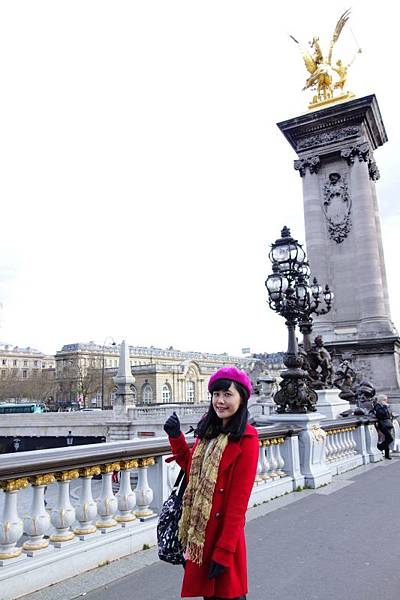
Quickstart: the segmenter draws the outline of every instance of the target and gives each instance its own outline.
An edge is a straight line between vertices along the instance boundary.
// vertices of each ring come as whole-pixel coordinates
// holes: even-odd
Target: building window
[[[34,366],[37,367],[38,366],[38,362],[36,359],[34,362]]]
[[[1,372],[1,376],[4,378],[6,375],[6,371],[4,368]]]
[[[17,366],[17,360],[13,360],[13,366]]]
[[[164,384],[162,388],[162,402],[165,403],[170,403],[171,399],[171,390],[169,385],[168,384]]]
[[[27,370],[23,370],[22,372],[22,376],[23,378],[27,378]]]
[[[2,365],[6,366],[7,362],[6,359],[2,359]]]
[[[23,363],[24,367],[27,367],[28,365],[28,361],[26,360],[25,359]]]
[[[45,362],[42,362],[42,368],[45,368],[46,364],[45,366]]]
[[[133,397],[132,400],[133,398],[133,403],[136,404],[137,394],[136,387],[133,385],[131,385],[131,389]]]
[[[151,404],[153,399],[153,391],[151,385],[147,383],[142,388],[142,403],[145,404]]]
[[[186,384],[186,402],[189,403],[194,403],[195,399],[195,385],[193,381],[187,381]]]

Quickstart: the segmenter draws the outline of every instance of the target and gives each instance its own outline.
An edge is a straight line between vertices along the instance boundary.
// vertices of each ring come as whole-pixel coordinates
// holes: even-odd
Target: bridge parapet
[[[0,586],[3,600],[13,599],[113,560],[155,544],[157,518],[162,504],[169,495],[179,470],[175,463],[167,463],[165,459],[171,454],[167,437],[159,437],[9,454],[2,454],[0,466],[0,487],[3,491],[3,513],[0,519]],[[305,478],[302,469],[299,447],[299,428],[276,424],[258,428],[260,448],[258,468],[249,507],[304,487]],[[380,458],[374,447],[376,436],[372,422],[368,420],[350,419],[323,424],[323,434],[315,430],[333,475]],[[21,515],[18,509],[20,491],[30,487],[32,499],[30,510]],[[56,486],[58,499],[51,510],[45,507],[45,486]],[[93,498],[93,478],[101,477],[101,490],[98,498]],[[77,496],[71,496],[71,482],[79,482]],[[188,436],[189,445],[194,442],[193,436]],[[137,483],[132,490],[133,479]]]

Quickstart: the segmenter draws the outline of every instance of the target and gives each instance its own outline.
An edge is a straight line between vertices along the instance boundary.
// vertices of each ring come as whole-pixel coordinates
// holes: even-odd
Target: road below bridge
[[[398,600],[400,587],[400,571],[398,567],[400,552],[400,458],[366,466],[337,477],[331,485],[315,490],[304,490],[261,505],[249,511],[246,532],[248,544],[249,583],[248,600],[279,600],[286,599],[307,600],[377,600]],[[177,600],[180,596],[182,569],[159,562],[154,548],[128,557],[35,593],[25,596],[23,600],[70,600],[83,597],[87,600],[117,600],[134,597],[143,600]]]

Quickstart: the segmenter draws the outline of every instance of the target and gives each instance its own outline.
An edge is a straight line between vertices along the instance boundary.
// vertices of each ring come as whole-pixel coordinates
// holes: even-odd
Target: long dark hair
[[[212,403],[212,397],[208,411],[199,422],[194,432],[195,436],[201,439],[212,439],[216,437],[221,433],[227,433],[231,441],[239,441],[243,435],[248,421],[249,414],[247,409],[248,393],[246,389],[239,383],[226,379],[219,379],[212,383],[210,390],[211,395],[217,391],[227,391],[233,383],[241,398],[241,403],[237,411],[230,419],[225,428],[223,426],[223,420],[217,416]]]

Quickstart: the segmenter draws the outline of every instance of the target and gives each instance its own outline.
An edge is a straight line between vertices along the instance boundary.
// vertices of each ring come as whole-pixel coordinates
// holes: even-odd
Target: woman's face
[[[228,422],[231,417],[236,413],[240,406],[241,402],[241,397],[233,382],[226,391],[214,391],[212,397],[212,405],[218,417],[222,419],[224,425]]]

